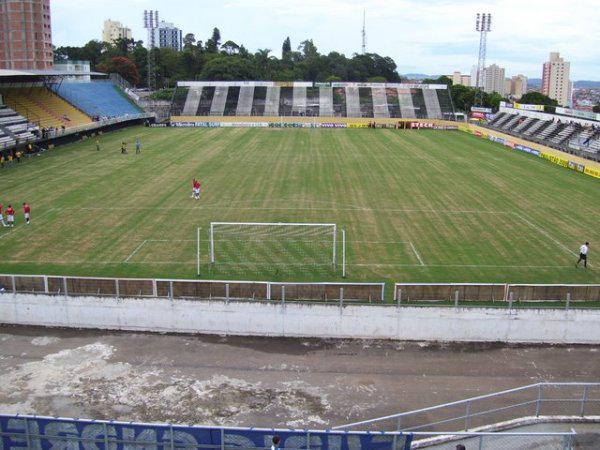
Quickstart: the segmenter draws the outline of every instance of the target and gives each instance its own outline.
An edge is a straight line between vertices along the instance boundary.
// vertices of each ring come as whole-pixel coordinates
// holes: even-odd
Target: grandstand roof
[[[15,77],[50,77],[54,76],[58,77],[69,76],[107,76],[107,74],[99,72],[90,72],[72,71],[44,70],[20,70],[0,69],[0,78]]]

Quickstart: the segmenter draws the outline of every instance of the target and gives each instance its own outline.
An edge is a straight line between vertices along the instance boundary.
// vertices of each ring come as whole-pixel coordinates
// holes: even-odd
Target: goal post
[[[330,265],[337,268],[338,225],[333,223],[297,223],[275,222],[211,222],[209,229],[209,250],[211,263],[254,265],[312,265],[321,266]]]

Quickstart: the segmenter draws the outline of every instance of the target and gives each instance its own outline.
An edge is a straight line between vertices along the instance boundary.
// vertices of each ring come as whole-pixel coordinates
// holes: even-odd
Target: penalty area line
[[[412,241],[409,241],[409,243],[420,264],[421,266],[425,266],[423,260],[413,244]]]
[[[148,240],[144,240],[141,244],[139,244],[127,258],[122,262],[127,263],[128,263],[131,258],[148,242]]]

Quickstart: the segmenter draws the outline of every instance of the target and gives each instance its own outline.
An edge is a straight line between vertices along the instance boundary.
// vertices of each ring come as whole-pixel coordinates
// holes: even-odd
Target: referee
[[[580,248],[580,252],[579,259],[575,265],[577,268],[579,264],[582,260],[584,263],[584,267],[588,268],[587,267],[587,257],[589,249],[589,242],[585,242]]]

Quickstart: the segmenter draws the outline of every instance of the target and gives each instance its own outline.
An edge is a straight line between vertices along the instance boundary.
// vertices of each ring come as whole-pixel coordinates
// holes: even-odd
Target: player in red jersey
[[[30,224],[30,211],[31,211],[30,207],[27,202],[24,202],[23,205],[23,211],[26,224]]]
[[[9,204],[7,210],[6,209],[7,218],[7,222],[9,227],[14,227],[14,217],[15,211],[12,206],[12,205]]]
[[[200,198],[201,184],[199,180],[196,180],[196,182],[194,188],[194,193],[195,199],[199,199]]]
[[[2,212],[3,210],[3,204],[0,203],[0,225],[1,223],[3,227],[7,227],[7,225],[4,221]]]

